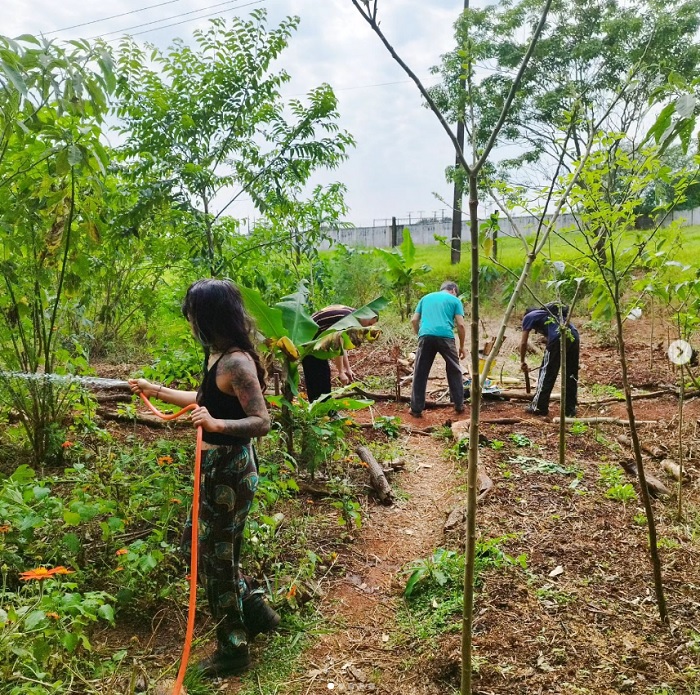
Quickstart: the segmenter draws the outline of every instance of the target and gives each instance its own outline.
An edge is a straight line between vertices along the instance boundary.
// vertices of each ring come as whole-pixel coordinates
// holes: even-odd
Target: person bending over
[[[331,369],[329,360],[307,355],[302,361],[308,401],[312,402],[331,393],[332,389],[331,378]],[[343,305],[330,305],[313,314],[312,317],[319,327],[316,336],[326,331],[342,319],[353,313],[356,309]],[[342,354],[333,358],[333,363],[336,369],[341,384],[346,385],[354,381],[356,377],[351,368],[347,354],[343,349]],[[357,319],[363,327],[369,327],[377,322],[378,316],[368,319]]]
[[[521,369],[524,373],[529,371],[526,359],[529,335],[532,330],[546,338],[546,344],[535,393],[530,404],[526,409],[527,413],[543,416],[548,416],[550,396],[560,370],[561,354],[560,323],[565,321],[568,314],[568,307],[553,302],[542,307],[527,308],[522,320],[522,334],[520,348]],[[565,413],[566,417],[575,417],[576,413],[579,364],[580,342],[578,331],[573,324],[569,323],[566,341],[566,394]]]
[[[192,424],[203,429],[199,519],[199,572],[203,578],[210,611],[216,623],[217,648],[213,655],[198,664],[198,669],[204,677],[222,677],[242,672],[250,665],[249,642],[255,634],[276,628],[281,619],[241,573],[240,558],[244,527],[258,484],[256,457],[250,439],[267,434],[270,428],[270,419],[263,394],[265,374],[253,342],[252,322],[244,309],[241,294],[235,285],[228,281],[207,279],[196,282],[187,290],[182,309],[195,337],[204,349],[204,376],[198,391],[182,391],[153,384],[144,379],[129,379],[131,390],[181,407],[197,404],[191,415]],[[191,519],[183,537],[183,549],[188,551],[191,534]]]
[[[414,368],[410,413],[414,417],[421,417],[425,404],[427,382],[436,354],[440,354],[445,361],[449,390],[455,411],[460,414],[464,409],[464,397],[463,374],[459,360],[465,358],[465,342],[466,332],[462,302],[457,298],[459,292],[457,284],[446,280],[438,291],[424,296],[419,302],[411,320],[414,331],[418,336],[418,345]],[[456,348],[454,334],[455,325],[459,336],[459,353]]]

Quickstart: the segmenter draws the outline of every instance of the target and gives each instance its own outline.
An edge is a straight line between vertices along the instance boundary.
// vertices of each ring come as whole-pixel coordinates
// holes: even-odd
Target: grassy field
[[[524,248],[520,240],[511,237],[498,239],[498,263],[482,255],[481,261],[482,285],[482,301],[487,307],[502,304],[509,294],[515,278],[523,268],[525,261]],[[416,255],[418,264],[428,264],[432,270],[424,279],[426,291],[433,291],[444,279],[454,279],[460,286],[461,291],[467,291],[470,280],[470,249],[468,240],[463,240],[461,263],[452,266],[450,259],[450,249],[443,245],[418,246]],[[563,261],[567,266],[567,275],[576,276],[581,254],[572,243],[565,241],[562,237],[552,235],[545,246],[542,256],[534,263],[532,289],[539,295],[547,296],[546,281],[552,279],[552,274],[546,270],[551,261]],[[669,279],[674,281],[695,276],[698,269],[697,259],[700,255],[700,226],[682,228],[682,244],[678,240],[669,238],[665,247],[670,252],[670,257],[692,267],[683,273],[675,266],[669,270]],[[629,238],[630,244],[637,242],[637,235],[630,233]],[[531,297],[522,299],[524,303],[531,303]],[[575,244],[581,238],[570,237]]]

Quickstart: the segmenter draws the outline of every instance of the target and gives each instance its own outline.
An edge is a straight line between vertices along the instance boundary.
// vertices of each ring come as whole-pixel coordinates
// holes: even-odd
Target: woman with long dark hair
[[[244,308],[240,291],[229,281],[206,279],[192,283],[186,294],[182,309],[195,337],[203,346],[205,355],[203,380],[198,391],[182,391],[153,384],[144,379],[129,380],[131,390],[182,407],[194,403],[199,406],[191,414],[192,423],[203,430],[202,471],[199,519],[199,572],[203,576],[210,610],[216,622],[217,650],[197,666],[203,676],[223,677],[244,671],[250,664],[249,641],[255,634],[272,630],[279,624],[280,618],[265,602],[261,594],[252,590],[251,582],[243,576],[239,565],[244,526],[258,485],[257,466],[250,438],[266,435],[270,428],[270,420],[263,394],[265,374],[253,341],[253,325]],[[186,527],[184,538],[188,549],[192,523]]]

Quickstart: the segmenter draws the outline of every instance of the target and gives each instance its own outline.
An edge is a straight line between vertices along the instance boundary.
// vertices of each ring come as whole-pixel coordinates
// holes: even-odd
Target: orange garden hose
[[[202,429],[200,425],[197,429],[192,510],[191,563],[190,570],[190,585],[187,628],[180,666],[176,682],[174,686],[172,695],[179,695],[180,693],[188,663],[193,636],[196,608],[197,579],[198,545],[199,499],[200,487],[202,439]],[[174,420],[199,406],[195,404],[190,404],[174,414],[167,414],[160,411],[151,404],[145,394],[139,393],[141,398],[149,409],[159,417],[165,420]]]

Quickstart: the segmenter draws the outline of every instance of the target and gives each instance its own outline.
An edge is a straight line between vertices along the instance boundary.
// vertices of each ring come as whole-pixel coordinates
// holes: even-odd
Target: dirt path
[[[332,581],[320,607],[327,619],[331,633],[320,637],[313,649],[307,654],[308,686],[300,691],[309,695],[328,693],[332,683],[334,692],[361,692],[394,693],[401,692],[405,694],[441,692],[426,679],[421,678],[421,664],[407,663],[406,655],[392,646],[392,632],[398,603],[402,601],[396,573],[409,561],[425,557],[442,544],[444,520],[454,501],[453,492],[459,481],[454,466],[447,461],[431,439],[415,435],[407,437],[403,443],[407,450],[405,458],[406,470],[397,482],[402,498],[391,507],[371,507],[360,537],[346,560],[346,576]]]

